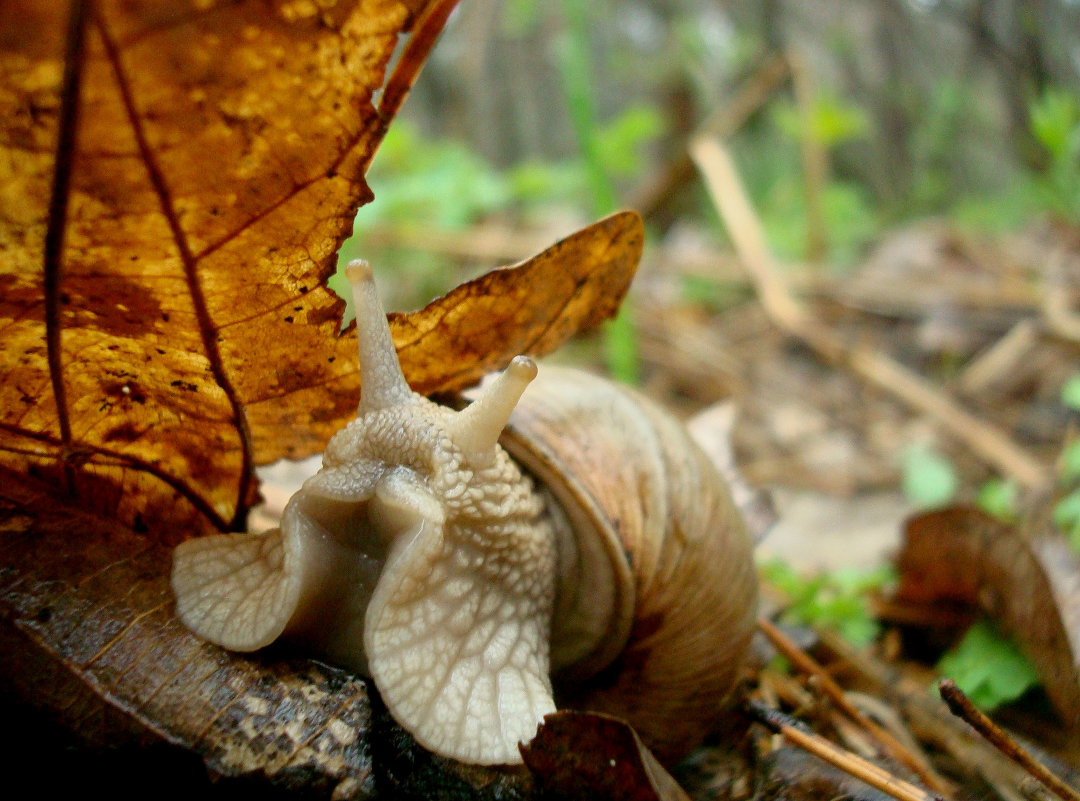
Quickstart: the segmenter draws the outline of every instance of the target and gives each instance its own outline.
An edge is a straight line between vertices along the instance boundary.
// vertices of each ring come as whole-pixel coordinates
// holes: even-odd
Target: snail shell
[[[255,651],[283,635],[373,678],[390,712],[424,747],[464,761],[491,764],[521,762],[518,743],[531,739],[543,717],[556,709],[550,673],[554,671],[563,705],[609,712],[627,719],[663,759],[673,760],[699,741],[720,716],[751,634],[757,594],[750,542],[720,474],[679,423],[638,393],[584,373],[547,367],[539,380],[534,362],[519,356],[463,411],[453,411],[413,392],[404,380],[368,265],[354,262],[346,271],[353,284],[363,385],[357,417],[329,440],[321,467],[288,502],[279,528],[263,534],[214,535],[182,543],[174,553],[172,580],[180,620],[200,636],[232,650]]]
[[[610,713],[628,720],[657,755],[670,762],[689,751],[716,724],[735,681],[754,626],[757,590],[750,538],[718,470],[677,419],[642,394],[582,371],[545,366],[513,413],[501,443],[544,487],[564,514],[556,514],[559,570],[552,638],[552,668],[561,705]]]

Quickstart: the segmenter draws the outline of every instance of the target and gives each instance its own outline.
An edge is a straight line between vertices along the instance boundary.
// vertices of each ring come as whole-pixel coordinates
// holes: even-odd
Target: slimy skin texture
[[[372,678],[393,717],[422,745],[442,755],[479,764],[520,763],[518,744],[532,738],[543,715],[555,711],[549,674],[550,625],[556,585],[556,540],[541,495],[496,442],[512,410],[537,370],[533,361],[519,356],[474,404],[457,413],[412,392],[403,378],[368,265],[355,261],[347,269],[356,302],[363,389],[357,417],[329,440],[321,468],[288,503],[280,527],[265,534],[220,535],[187,541],[175,550],[172,580],[180,620],[197,635],[231,650],[254,651],[284,635]]]

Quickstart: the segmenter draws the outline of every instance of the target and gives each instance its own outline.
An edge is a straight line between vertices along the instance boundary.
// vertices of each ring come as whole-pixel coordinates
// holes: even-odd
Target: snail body
[[[279,528],[261,535],[217,535],[183,542],[175,551],[172,580],[180,620],[199,636],[231,650],[253,651],[283,635],[373,679],[390,712],[422,745],[445,756],[481,764],[519,763],[518,743],[530,740],[543,716],[561,705],[607,712],[626,718],[661,758],[674,759],[700,741],[722,712],[753,627],[756,588],[750,542],[719,473],[678,422],[638,393],[578,371],[538,367],[520,356],[460,413],[412,392],[403,378],[367,264],[353,262],[347,270],[356,302],[363,388],[357,418],[330,439],[319,471],[288,502]]]

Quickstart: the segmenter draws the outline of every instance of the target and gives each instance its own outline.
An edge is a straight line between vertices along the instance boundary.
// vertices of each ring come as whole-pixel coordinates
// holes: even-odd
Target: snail
[[[191,539],[176,547],[171,580],[180,620],[195,634],[227,649],[252,652],[284,636],[372,679],[391,714],[424,748],[478,765],[521,763],[518,744],[531,740],[544,716],[560,705],[611,713],[628,720],[660,758],[671,762],[697,744],[721,716],[753,628],[757,590],[749,537],[722,478],[680,423],[642,395],[585,372],[537,365],[520,355],[459,412],[412,392],[403,376],[368,264],[358,261],[346,267],[355,297],[362,385],[357,417],[328,441],[321,468],[287,503],[279,528],[263,534],[227,534]]]

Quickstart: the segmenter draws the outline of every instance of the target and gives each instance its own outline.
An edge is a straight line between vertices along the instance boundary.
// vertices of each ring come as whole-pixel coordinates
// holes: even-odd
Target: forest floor
[[[903,545],[906,522],[919,512],[919,492],[951,505],[975,504],[988,481],[1014,490],[1018,505],[1047,504],[1062,446],[1077,434],[1077,414],[1061,402],[1061,389],[1080,366],[1080,323],[1073,312],[1080,275],[1076,232],[1045,222],[1011,234],[994,236],[965,232],[938,220],[925,220],[889,232],[853,267],[840,272],[809,265],[779,265],[752,241],[736,241],[733,255],[698,231],[671,230],[660,243],[649,243],[629,301],[645,392],[687,419],[709,409],[716,413],[702,419],[722,448],[729,447],[744,481],[771,500],[748,507],[762,564],[779,560],[799,574],[815,574],[892,565]],[[933,681],[932,661],[958,629],[918,620],[914,648],[909,629],[888,618],[913,612],[880,599],[874,610],[884,629],[871,652],[860,655],[835,638],[809,642],[846,675],[845,684],[893,710],[895,733],[921,755],[924,747],[952,773],[935,792],[958,797],[978,796],[977,782],[989,784],[1007,799],[1025,797],[1009,785],[1024,779],[989,750],[950,731],[939,712],[912,711]],[[436,241],[429,231],[412,244],[483,262],[537,251],[555,235],[487,225]],[[838,730],[848,745],[866,741],[849,725],[821,724],[820,678],[802,684],[772,672],[758,675],[754,694],[816,720],[815,728]],[[1080,746],[1054,722],[1043,695],[1006,711],[1012,725],[1041,735],[1042,745],[1072,764],[1080,764]],[[267,507],[256,527],[268,525],[285,500],[318,465],[318,460],[280,464],[263,471]],[[732,776],[702,756],[681,779],[698,799],[738,795]],[[771,759],[772,781],[792,791],[795,776],[824,781],[819,772],[787,757]],[[887,700],[881,672],[897,669],[920,691]],[[602,369],[599,337],[558,357]],[[775,611],[791,600],[766,582],[765,609]],[[869,797],[833,778],[827,792]],[[1014,585],[1015,594],[1039,596],[1042,590]],[[896,764],[894,775],[913,778],[910,769]],[[1067,682],[1077,683],[1075,661]],[[1020,572],[1005,581],[1027,581]]]

